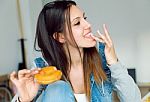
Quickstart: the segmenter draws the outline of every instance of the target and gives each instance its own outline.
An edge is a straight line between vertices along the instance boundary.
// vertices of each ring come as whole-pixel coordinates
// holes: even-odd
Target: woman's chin
[[[96,41],[94,39],[92,42],[88,42],[86,46],[86,48],[95,47],[96,45]]]

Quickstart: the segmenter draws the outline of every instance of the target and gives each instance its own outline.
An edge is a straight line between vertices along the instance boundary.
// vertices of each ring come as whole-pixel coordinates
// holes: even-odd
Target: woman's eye
[[[73,25],[80,25],[80,22],[78,22]]]
[[[85,21],[87,18],[88,17],[84,17]]]

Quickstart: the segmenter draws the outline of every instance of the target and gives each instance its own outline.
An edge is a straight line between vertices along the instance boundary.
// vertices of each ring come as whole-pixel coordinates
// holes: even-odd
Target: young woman
[[[87,21],[84,12],[78,7],[74,1],[69,1],[61,0],[63,1],[58,1],[54,1],[49,3],[45,5],[40,13],[38,20],[37,26],[36,37],[36,41],[45,59],[49,65],[55,66],[62,71],[63,75],[61,80],[48,85],[42,93],[41,98],[40,98],[42,102],[76,102],[74,101],[83,102],[113,102],[112,93],[113,89],[117,91],[119,98],[121,102],[140,102],[141,100],[140,92],[137,86],[134,82],[132,78],[128,74],[127,69],[121,64],[117,57],[115,52],[113,43],[109,35],[106,25],[103,25],[103,29],[104,31],[102,35],[98,32],[99,36],[92,35],[91,25]],[[17,73],[13,72],[10,77],[12,81],[16,86],[18,91],[18,99],[22,102],[28,102],[32,101],[37,94],[40,85],[34,81],[34,74],[38,73],[38,69],[32,70],[24,69]],[[111,72],[111,80],[104,71],[110,71],[106,69],[103,70],[101,57],[102,59],[104,56],[106,57],[107,67],[109,67]],[[96,48],[96,41],[103,43],[104,47],[104,55],[99,54]]]

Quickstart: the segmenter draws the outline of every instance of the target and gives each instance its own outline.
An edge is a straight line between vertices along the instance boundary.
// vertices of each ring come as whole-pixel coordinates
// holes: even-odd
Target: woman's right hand
[[[18,94],[19,94],[19,97],[21,101],[26,102],[32,101],[33,99],[36,95],[38,91],[39,85],[38,83],[34,81],[34,74],[37,74],[38,73],[40,69],[36,68],[37,69],[31,70],[26,69],[20,70],[17,74],[15,71],[10,74],[10,79],[15,86],[16,86]]]

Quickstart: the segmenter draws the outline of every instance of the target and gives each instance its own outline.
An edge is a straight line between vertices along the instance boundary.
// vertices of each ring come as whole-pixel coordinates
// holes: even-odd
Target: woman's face
[[[91,31],[91,26],[86,20],[86,18],[84,12],[80,10],[77,6],[71,6],[70,10],[70,14],[71,26],[73,35],[76,42],[79,48],[87,48],[92,47],[96,45],[96,41],[91,37],[92,32]]]

